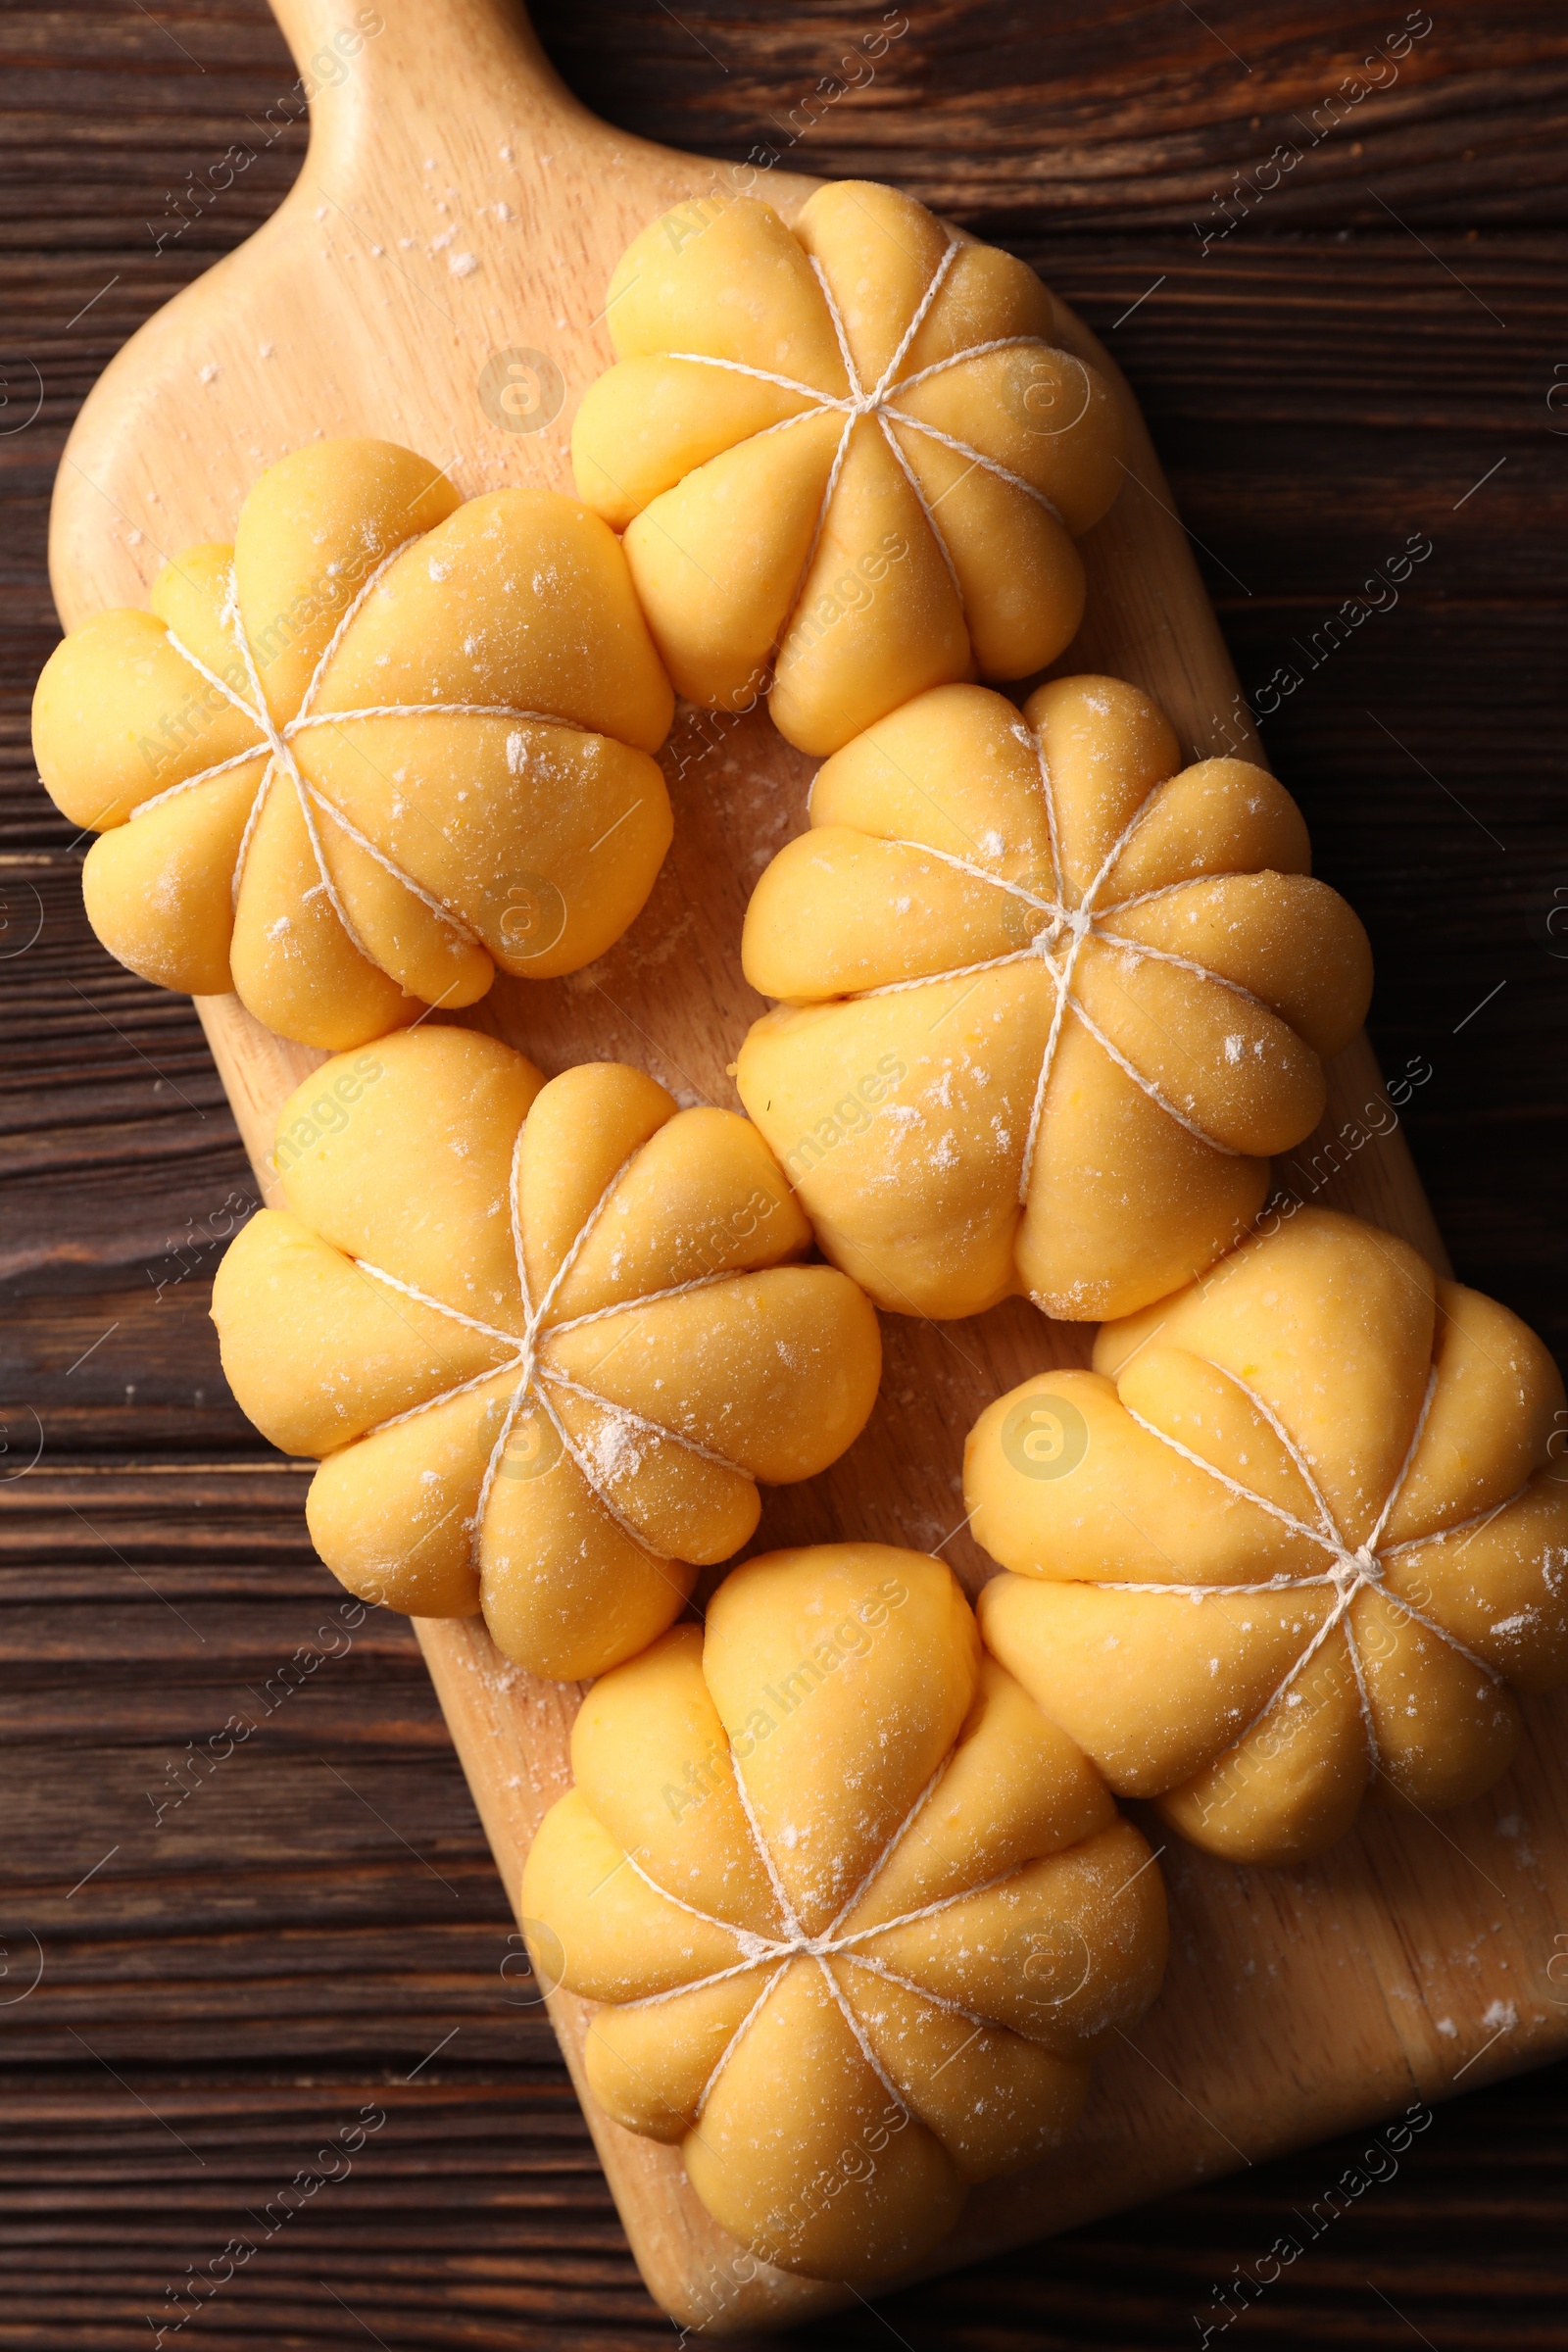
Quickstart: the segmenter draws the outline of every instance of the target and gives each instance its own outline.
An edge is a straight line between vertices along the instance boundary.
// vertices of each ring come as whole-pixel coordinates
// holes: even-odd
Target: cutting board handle
[[[499,103],[522,136],[570,117],[576,126],[604,130],[562,81],[538,42],[520,0],[270,0],[310,100],[312,162],[342,161],[366,143],[416,131],[427,110],[437,110],[449,133],[454,118],[454,92],[461,107]]]

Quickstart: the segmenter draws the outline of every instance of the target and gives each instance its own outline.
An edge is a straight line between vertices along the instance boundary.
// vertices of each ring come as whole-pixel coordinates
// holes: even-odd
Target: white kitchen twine
[[[895,837],[890,846],[926,856],[1023,902],[1046,918],[1042,928],[1026,949],[866,990],[842,1001],[855,1002],[921,989],[1038,959],[1055,987],[1055,1004],[1032,1102],[1017,1193],[1020,1205],[1026,1204],[1047,1095],[1067,1014],[1070,1010],[1100,1047],[1152,1102],[1206,1148],[1227,1157],[1241,1154],[1208,1134],[1112,1043],[1087,1010],[1072,987],[1084,947],[1091,938],[1137,958],[1170,964],[1224,989],[1258,1011],[1277,1017],[1253,993],[1198,962],[1107,929],[1096,906],[1099,896],[1138,830],[1154,808],[1169,778],[1154,785],[1109,849],[1076,906],[1067,906],[1052,781],[1042,745],[1035,744],[1047,815],[1055,896],[1049,900],[981,866],[920,841]],[[1214,877],[1197,876],[1117,902],[1104,910],[1106,916],[1120,913]],[[1058,962],[1056,952],[1064,935],[1071,936],[1065,955]]]
[[[956,437],[894,405],[896,397],[956,367],[1002,350],[1031,347],[1073,358],[1038,336],[1006,336],[967,347],[906,377],[898,374],[962,246],[952,239],[882,375],[869,391],[864,388],[852,355],[840,310],[827,277],[814,256],[809,260],[831,320],[850,390],[845,398],[826,394],[817,387],[786,375],[710,354],[673,351],[663,356],[677,361],[721,369],[774,385],[806,400],[810,406],[747,439],[767,437],[825,414],[843,415],[844,421],[791,609],[810,571],[857,423],[864,418],[877,425],[916,499],[962,607],[964,602],[954,558],[917,477],[896,436],[892,420],[938,443],[1030,498],[1065,528],[1064,516],[1050,498],[1019,474]]]
[[[1215,1365],[1274,1431],[1305,1484],[1319,1521],[1314,1527],[1251,1489],[1122,1402],[1122,1408],[1141,1429],[1245,1502],[1251,1504],[1330,1555],[1331,1565],[1318,1575],[1279,1575],[1260,1583],[1195,1584],[1075,1579],[1099,1591],[1178,1595],[1200,1600],[1219,1596],[1242,1598],[1284,1591],[1334,1587],[1336,1603],[1273,1692],[1227,1747],[1235,1747],[1247,1740],[1283,1699],[1334,1630],[1343,1625],[1373,1767],[1382,1768],[1362,1660],[1348,1612],[1358,1592],[1383,1588],[1385,1563],[1400,1553],[1482,1526],[1525,1492],[1523,1487],[1499,1504],[1435,1536],[1419,1536],[1390,1546],[1380,1544],[1419,1449],[1438,1384],[1436,1368],[1430,1372],[1417,1421],[1400,1469],[1363,1544],[1349,1547],[1300,1447],[1262,1397],[1234,1373]],[[1396,1591],[1392,1601],[1496,1685],[1504,1678],[1443,1626]]]
[[[761,1830],[733,1748],[726,1750],[739,1800],[784,1925],[781,1936],[762,1936],[706,1913],[663,1887],[629,1852],[624,1857],[636,1876],[654,1892],[694,1919],[733,1938],[742,1956],[735,1964],[703,1977],[615,2006],[636,2010],[661,2006],[757,1970],[768,1971],[759,1995],[724,2047],[704,2087],[696,2110],[699,2123],[722,2073],[790,1965],[799,1958],[814,1962],[866,2063],[892,2101],[907,2116],[910,2106],[888,2076],[828,1963],[839,1959],[970,2024],[976,2033],[1011,2031],[903,1975],[856,1947],[870,1938],[925,1919],[991,1891],[1034,1866],[1029,1860],[988,1880],[870,1927],[846,1935],[843,1927],[909,1833],[943,1778],[951,1758],[945,1757],[913,1805],[821,1935],[808,1936],[788,1895]]]
[[[544,1385],[593,1402],[617,1421],[673,1444],[716,1466],[750,1479],[750,1471],[692,1437],[625,1407],[536,1358],[542,1327],[561,1288],[614,1193],[642,1150],[641,1145],[619,1165],[579,1229],[536,1305],[531,1299],[517,1208],[517,1179],[524,1131],[519,1128],[512,1158],[509,1187],[511,1232],[525,1317],[521,1339],[473,1317],[361,1257],[353,1261],[362,1274],[511,1350],[511,1360],[491,1367],[373,1426],[366,1438],[403,1424],[514,1371],[518,1376],[487,1463],[470,1525],[472,1563],[478,1573],[480,1538],[494,1484],[518,1413],[530,1393],[548,1417],[564,1450],[597,1500],[625,1536],[654,1560],[662,1558],[623,1515],[567,1432]],[[727,1270],[646,1294],[553,1325],[547,1336],[552,1338],[736,1278]]]
[[[389,568],[421,536],[416,533],[391,549],[372,570],[341,616],[318,659],[294,717],[279,727],[270,717],[243,619],[232,564],[220,620],[239,654],[252,699],[248,700],[203,662],[169,628],[167,643],[197,674],[259,728],[257,743],[140,803],[131,813],[131,823],[158,808],[267,753],[267,761],[243,830],[231,877],[231,899],[236,905],[250,845],[273,781],[281,773],[294,787],[323,893],[352,946],[373,965],[377,960],[359,935],[329,871],[315,815],[318,809],[415,898],[469,945],[480,944],[478,934],[458,910],[423,887],[372,841],[331,801],[304,777],[291,747],[294,738],[306,729],[376,718],[443,714],[507,718],[519,723],[549,724],[585,735],[596,732],[557,713],[471,703],[391,704],[317,714],[311,707],[350,625]]]

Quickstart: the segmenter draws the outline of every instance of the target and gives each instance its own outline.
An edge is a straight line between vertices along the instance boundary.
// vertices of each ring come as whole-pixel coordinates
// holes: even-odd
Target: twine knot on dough
[[[1347,1604],[1362,1587],[1380,1585],[1383,1581],[1383,1567],[1380,1559],[1369,1544],[1363,1544],[1354,1552],[1343,1551],[1337,1555],[1327,1574]]]
[[[1094,931],[1096,917],[1086,906],[1067,908],[1054,907],[1048,921],[1030,942],[1031,952],[1049,963],[1052,953],[1059,944],[1065,932],[1079,942],[1086,938]]]

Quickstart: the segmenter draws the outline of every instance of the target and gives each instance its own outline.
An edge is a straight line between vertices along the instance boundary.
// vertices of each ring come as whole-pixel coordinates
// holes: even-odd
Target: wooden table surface
[[[398,1618],[346,1627],[303,1530],[303,1478],[251,1433],[224,1390],[207,1311],[213,1264],[255,1191],[191,1008],[111,964],[82,920],[75,846],[38,788],[26,742],[30,686],[57,634],[43,564],[48,488],[75,406],[123,336],[270,212],[303,155],[299,88],[263,0],[0,5],[0,989],[5,1180],[0,1553],[0,2348],[130,2348],[193,2308],[177,2290],[243,2233],[256,2247],[187,2328],[194,2344],[617,2351],[665,2339],[622,2240],[413,1640]],[[832,0],[550,0],[534,18],[564,77],[605,118],[684,148],[738,158],[764,144],[808,171],[886,177],[1028,257],[1110,343],[1142,399],[1276,767],[1306,808],[1321,872],[1363,913],[1380,962],[1372,1030],[1385,1072],[1420,1071],[1406,1124],[1458,1270],[1568,1348],[1561,1075],[1568,1004],[1568,822],[1563,808],[1568,403],[1568,22],[1556,0],[1423,12],[1308,0],[909,0],[907,15]],[[1452,2101],[1396,2157],[1372,2135],[1307,2152],[822,2326],[823,2347],[1172,2345],[1554,2346],[1568,2340],[1568,2068]],[[1346,77],[1406,25],[1424,26],[1400,61]],[[211,1737],[231,1720],[256,1727],[216,1763]],[[1396,598],[1388,564],[1431,543]],[[864,39],[890,34],[868,79]]]

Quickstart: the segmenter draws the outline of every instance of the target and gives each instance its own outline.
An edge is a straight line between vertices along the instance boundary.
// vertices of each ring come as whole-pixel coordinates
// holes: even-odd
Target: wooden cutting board
[[[273,0],[296,58],[316,88],[309,154],[299,181],[271,221],[149,321],[105,373],[73,433],[56,488],[51,555],[56,600],[68,627],[106,606],[140,602],[166,556],[229,535],[255,473],[308,438],[343,433],[384,435],[443,462],[466,496],[516,482],[570,488],[567,432],[581,391],[612,356],[600,314],[613,262],[651,216],[732,189],[733,172],[611,132],[571,99],[506,0]],[[926,2269],[945,2269],[1568,2050],[1568,1702],[1531,1702],[1518,1766],[1486,1801],[1439,1821],[1380,1815],[1317,1865],[1290,1871],[1236,1870],[1175,1842],[1163,1854],[1174,1927],[1171,1970],[1158,2006],[1103,2059],[1083,2125],[1057,2159],[985,2190]],[[593,971],[543,985],[502,980],[472,1017],[554,1070],[590,1055],[641,1061],[685,1101],[734,1102],[725,1068],[760,1005],[738,966],[744,901],[763,862],[802,825],[809,766],[757,715],[727,723],[682,710],[667,757],[677,839],[648,910]],[[983,1403],[1033,1370],[1085,1359],[1088,1336],[1014,1302],[971,1323],[939,1326],[885,1318],[886,1375],[877,1413],[856,1448],[823,1479],[767,1496],[756,1547],[856,1535],[943,1550],[973,1591],[989,1566],[958,1526],[961,1441]],[[1129,397],[1130,473],[1115,509],[1085,544],[1091,586],[1087,623],[1059,669],[1102,668],[1133,680],[1164,703],[1190,755],[1258,751],[1248,713],[1149,440]],[[751,2265],[691,2196],[675,2153],[630,2136],[596,2111],[582,2084],[583,2006],[557,1992],[550,2008],[647,2284],[678,2321],[718,2333],[789,2325],[850,2300],[845,2291]],[[540,1814],[564,1788],[576,1688],[539,1683],[502,1660],[479,1623],[421,1622],[420,1642],[510,1895]],[[321,1056],[272,1038],[227,997],[199,1009],[264,1190],[275,1108]],[[1316,1197],[1360,1211],[1443,1257],[1400,1134],[1352,1150]],[[1279,1173],[1305,1197],[1321,1143],[1383,1100],[1364,1040],[1335,1066],[1326,1128]],[[756,185],[789,218],[815,183],[774,171]],[[1096,340],[1074,322],[1071,346],[1120,381]]]

